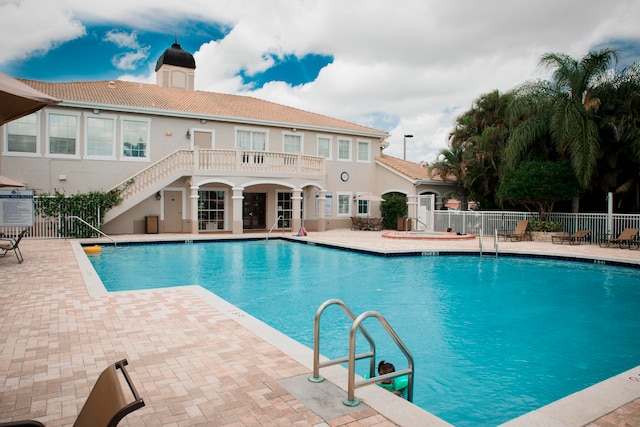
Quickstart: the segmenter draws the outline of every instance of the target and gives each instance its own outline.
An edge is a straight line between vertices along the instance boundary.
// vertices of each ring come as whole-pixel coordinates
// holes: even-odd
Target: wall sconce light
[[[159,200],[157,201],[161,200],[161,193],[158,191],[155,196],[156,200]]]
[[[291,131],[293,132],[297,132],[297,128],[292,128]]]
[[[207,120],[205,119],[200,119],[201,124],[206,124],[207,122]]]
[[[186,135],[186,139],[190,139],[191,138],[191,134],[189,128],[186,132],[185,137]]]
[[[96,114],[96,115],[100,113],[100,110],[98,109],[93,109],[93,113]]]

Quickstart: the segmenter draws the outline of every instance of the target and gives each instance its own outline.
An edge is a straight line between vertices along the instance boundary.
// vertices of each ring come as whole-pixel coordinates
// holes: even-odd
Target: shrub
[[[538,232],[559,232],[563,231],[563,225],[560,223],[552,221],[545,221],[533,220],[528,222],[528,227],[529,231]]]

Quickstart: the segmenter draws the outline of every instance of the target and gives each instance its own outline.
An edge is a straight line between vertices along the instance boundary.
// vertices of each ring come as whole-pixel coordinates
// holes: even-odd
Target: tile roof
[[[251,97],[203,91],[195,91],[173,88],[167,88],[152,84],[117,80],[113,81],[49,82],[20,79],[25,84],[52,96],[68,102],[79,102],[109,106],[116,106],[153,110],[171,115],[170,112],[192,114],[196,117],[203,118],[207,116],[244,121],[268,122],[299,127],[324,128],[328,130],[343,130],[347,133],[360,133],[385,139],[388,135],[387,132],[369,127]]]
[[[413,180],[423,180],[421,179],[429,180],[444,181],[438,173],[437,171],[430,171],[426,165],[412,162],[386,155],[383,155],[375,159],[380,163],[408,177]],[[454,181],[456,178],[449,178],[448,181]]]

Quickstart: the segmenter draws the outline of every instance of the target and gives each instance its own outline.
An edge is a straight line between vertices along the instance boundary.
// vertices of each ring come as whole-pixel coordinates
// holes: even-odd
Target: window
[[[115,158],[115,119],[106,117],[89,116],[86,120],[86,158]]]
[[[292,206],[291,193],[287,192],[277,192],[277,211],[278,223],[277,228],[281,229],[284,228],[291,228],[292,210]]]
[[[48,118],[48,154],[55,156],[70,156],[77,157],[79,148],[78,143],[79,121],[77,115],[62,114],[56,113],[49,113]]]
[[[39,116],[36,112],[32,114],[10,122],[6,126],[6,141],[5,152],[9,153],[30,154],[39,154],[38,139],[38,120]]]
[[[369,214],[369,201],[367,200],[357,200],[357,215],[360,216],[364,216]],[[360,193],[357,195],[363,194],[365,193]]]
[[[225,226],[225,190],[201,190],[197,193],[199,194],[198,205],[198,230],[224,230]]]
[[[260,151],[265,151],[266,149],[267,136],[266,132],[261,131],[243,130],[238,129],[236,132],[236,148],[245,150]]]
[[[351,216],[351,193],[338,193],[338,216]]]
[[[338,160],[351,160],[351,140],[347,139],[338,139]]]
[[[276,213],[278,220],[277,229],[292,228],[293,208],[292,193],[288,192],[277,192],[277,209]],[[304,198],[300,200],[300,218],[304,218],[303,211],[304,213]]]
[[[317,155],[324,158],[331,159],[331,138],[323,136],[318,136],[317,141]]]
[[[357,146],[358,147],[357,154],[357,161],[362,162],[370,162],[370,142],[368,141],[358,141]]]
[[[149,128],[149,121],[133,120],[123,120],[122,125],[123,157],[126,159],[136,159],[143,160],[147,159],[149,155],[148,150]]]
[[[302,138],[300,134],[295,135],[291,134],[284,134],[283,149],[283,153],[302,153]]]
[[[326,194],[325,192],[325,217],[332,217],[333,196],[331,192],[327,192]],[[319,201],[320,193],[316,191],[315,198],[315,213],[316,217],[319,217]]]

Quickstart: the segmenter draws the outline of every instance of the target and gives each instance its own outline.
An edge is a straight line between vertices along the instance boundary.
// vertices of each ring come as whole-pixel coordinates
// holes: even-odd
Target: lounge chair
[[[124,359],[107,367],[101,374],[89,395],[76,420],[72,427],[114,427],[128,414],[144,406],[144,401],[138,394],[125,368],[128,360]],[[33,420],[28,420],[0,423],[0,427],[45,427],[43,423]],[[120,370],[129,388],[130,392],[123,388],[123,383],[115,370]]]
[[[529,231],[527,231],[528,224],[528,220],[519,220],[514,231],[505,236],[511,241],[521,241],[527,239],[532,241],[532,237]]]
[[[578,245],[585,241],[591,232],[590,230],[579,230],[574,233],[570,235],[568,234],[556,236],[552,236],[552,244],[563,244],[565,241],[572,245]]]
[[[620,234],[617,238],[612,238],[611,239],[609,235],[605,235],[599,242],[600,247],[608,247],[612,244],[618,244],[620,248],[631,247],[632,242],[638,239],[638,228],[625,228]]]
[[[18,260],[19,264],[23,262],[23,257],[19,248],[19,244],[22,238],[28,233],[29,229],[25,229],[15,238],[0,238],[0,252],[1,250],[0,257],[4,257],[9,251],[14,251],[15,254]]]

